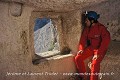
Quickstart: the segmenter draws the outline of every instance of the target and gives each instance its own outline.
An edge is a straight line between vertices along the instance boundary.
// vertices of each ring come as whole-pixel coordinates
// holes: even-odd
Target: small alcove
[[[31,45],[30,47],[32,54],[31,52],[33,59],[33,64],[38,64],[42,61],[46,61],[47,60],[52,59],[52,57],[61,56],[62,53],[63,55],[65,51],[65,55],[66,53],[70,53],[70,49],[68,49],[68,48],[64,46],[64,39],[63,28],[61,16],[60,14],[56,14],[51,12],[48,12],[47,14],[43,12],[32,12],[30,19],[30,45]]]

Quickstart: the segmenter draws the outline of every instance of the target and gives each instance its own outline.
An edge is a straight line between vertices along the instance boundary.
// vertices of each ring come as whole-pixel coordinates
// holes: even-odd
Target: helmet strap
[[[91,28],[91,27],[93,23],[91,19],[89,28]]]

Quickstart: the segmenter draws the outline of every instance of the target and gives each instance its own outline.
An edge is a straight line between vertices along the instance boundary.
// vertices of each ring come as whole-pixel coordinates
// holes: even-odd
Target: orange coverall
[[[83,53],[82,54],[78,54],[75,58],[75,62],[78,70],[80,74],[81,73],[85,73],[86,72],[85,63],[84,65],[84,60],[85,60],[91,56],[93,56],[97,54],[99,57],[95,60],[90,61],[92,62],[91,71],[90,80],[98,80],[98,75],[91,75],[94,74],[99,73],[100,69],[100,63],[105,55],[108,48],[108,46],[110,42],[110,34],[104,25],[103,25],[98,22],[99,23],[97,23],[93,26],[90,27],[92,28],[86,27],[85,27],[80,39],[79,48],[79,50],[83,50]],[[88,46],[87,43],[88,39],[90,43],[89,44]]]

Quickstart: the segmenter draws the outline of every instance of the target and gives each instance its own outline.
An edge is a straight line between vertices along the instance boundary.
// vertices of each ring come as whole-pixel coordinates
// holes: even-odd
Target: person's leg
[[[80,74],[81,73],[85,73],[86,71],[85,65],[84,61],[91,56],[93,56],[93,51],[89,50],[90,49],[85,49],[83,53],[78,55],[75,57],[75,61],[77,68]],[[84,77],[84,75],[79,75],[82,77]]]
[[[84,59],[81,57],[84,57],[80,54],[75,57],[75,62],[79,73],[85,73],[86,71],[84,63]],[[83,77],[83,76],[82,75],[82,77]]]
[[[98,74],[100,70],[100,63],[102,60],[104,56],[99,56],[97,60],[92,60],[92,62],[91,73],[90,80],[98,80],[98,76],[100,76]]]
[[[91,73],[90,80],[98,80],[98,75],[100,68],[100,63],[99,63],[95,60],[92,61]],[[97,73],[97,74],[96,75],[96,73]]]

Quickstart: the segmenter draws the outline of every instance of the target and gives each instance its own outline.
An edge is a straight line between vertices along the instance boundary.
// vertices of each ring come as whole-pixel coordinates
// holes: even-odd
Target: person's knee
[[[79,55],[78,54],[75,58],[75,62],[79,62],[82,61],[82,57]]]
[[[100,63],[95,60],[92,61],[92,65],[91,69],[92,67],[91,71],[94,72],[99,72],[100,68]]]

